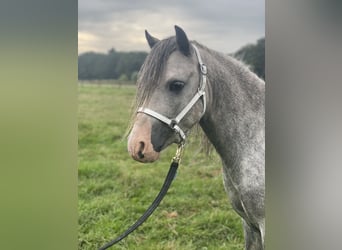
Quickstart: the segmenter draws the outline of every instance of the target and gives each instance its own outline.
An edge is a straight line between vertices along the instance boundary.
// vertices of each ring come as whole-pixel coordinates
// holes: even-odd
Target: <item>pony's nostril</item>
[[[138,152],[138,156],[141,160],[142,159],[144,158],[144,154],[140,151]]]
[[[145,143],[143,142],[138,143],[140,144],[140,146],[138,152],[138,157],[141,159],[145,158],[144,157],[143,151],[145,146]]]

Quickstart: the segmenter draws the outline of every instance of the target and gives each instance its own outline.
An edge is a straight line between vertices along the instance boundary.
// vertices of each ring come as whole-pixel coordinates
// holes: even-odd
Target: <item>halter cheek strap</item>
[[[205,90],[207,78],[207,69],[206,65],[202,61],[198,48],[192,44],[196,54],[199,63],[201,74],[201,78],[199,86],[197,91],[193,98],[189,102],[175,118],[171,119],[148,108],[140,107],[137,112],[146,114],[157,119],[166,124],[177,133],[180,137],[182,142],[184,142],[186,138],[184,131],[180,128],[179,123],[201,97],[203,100],[203,108],[202,117],[204,114],[206,109],[206,105]]]

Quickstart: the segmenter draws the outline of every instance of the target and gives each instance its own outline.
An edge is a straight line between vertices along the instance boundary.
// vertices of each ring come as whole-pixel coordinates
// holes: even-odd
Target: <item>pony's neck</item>
[[[199,123],[211,142],[214,146],[224,162],[228,165],[234,165],[243,159],[237,159],[237,157],[248,153],[249,147],[259,147],[264,144],[264,94],[265,86],[263,81],[261,80],[244,65],[232,58],[207,49],[202,48],[201,53],[203,60],[207,65],[209,82],[207,87],[208,105],[206,113]]]

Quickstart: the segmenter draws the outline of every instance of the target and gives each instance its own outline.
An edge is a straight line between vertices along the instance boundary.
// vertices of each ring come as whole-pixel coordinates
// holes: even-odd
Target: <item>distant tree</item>
[[[127,79],[136,78],[135,74],[140,68],[147,55],[147,52],[117,52],[113,47],[105,54],[101,53],[89,52],[79,55],[78,60],[78,78],[83,80],[102,79],[119,79],[122,75],[126,75]]]
[[[105,62],[105,55],[92,52],[88,52],[79,56],[78,61],[78,75],[79,79],[98,79],[98,77],[102,74],[104,69],[103,68],[106,63]]]
[[[264,79],[265,79],[265,38],[262,38],[258,40],[256,44],[250,44],[243,47],[236,52],[235,52],[233,56],[251,66],[252,70],[260,77]]]

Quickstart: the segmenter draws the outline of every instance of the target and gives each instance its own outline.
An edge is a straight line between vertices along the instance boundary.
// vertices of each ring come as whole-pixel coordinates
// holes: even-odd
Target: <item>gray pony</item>
[[[173,143],[181,143],[195,124],[199,123],[208,138],[215,148],[222,160],[224,185],[234,209],[242,218],[243,222],[246,249],[265,249],[265,212],[264,208],[265,192],[265,179],[264,164],[265,148],[264,117],[265,83],[240,62],[230,57],[214,51],[194,41],[189,41],[184,31],[175,25],[176,36],[162,40],[152,37],[146,30],[145,35],[151,50],[140,71],[137,83],[136,111],[128,141],[128,151],[135,160],[146,163],[156,161],[159,157],[160,151]],[[192,105],[188,106],[192,99]],[[183,113],[182,117],[178,116]]]

